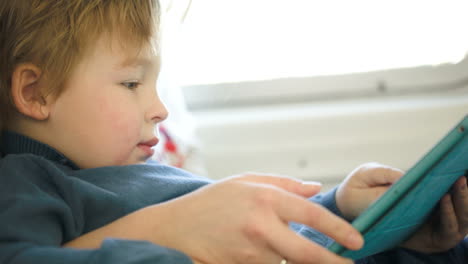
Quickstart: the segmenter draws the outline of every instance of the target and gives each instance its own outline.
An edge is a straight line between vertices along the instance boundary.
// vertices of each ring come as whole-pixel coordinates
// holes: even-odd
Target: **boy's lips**
[[[141,142],[137,145],[144,145],[148,146],[153,147],[159,142],[159,139],[155,137],[156,138],[153,138],[150,140],[143,142]]]
[[[140,149],[145,153],[145,155],[149,157],[150,156],[154,155],[154,151],[153,147],[159,142],[159,139],[157,138],[153,138],[153,139],[143,142],[140,143],[136,146]]]

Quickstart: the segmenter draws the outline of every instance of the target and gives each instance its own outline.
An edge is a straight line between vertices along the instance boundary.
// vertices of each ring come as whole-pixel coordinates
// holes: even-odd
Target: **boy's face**
[[[52,103],[48,124],[51,132],[49,144],[63,153],[81,168],[86,168],[143,163],[154,153],[151,147],[157,143],[156,133],[156,124],[164,120],[167,116],[167,111],[157,95],[156,84],[159,68],[159,58],[152,53],[149,45],[144,47],[139,53],[124,50],[114,41],[110,47],[107,38],[102,38],[97,43],[92,51],[82,60],[72,73],[62,94]]]

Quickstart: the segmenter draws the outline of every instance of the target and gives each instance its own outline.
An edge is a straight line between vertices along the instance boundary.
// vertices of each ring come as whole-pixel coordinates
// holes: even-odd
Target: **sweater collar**
[[[50,160],[58,162],[62,164],[70,167],[75,170],[79,169],[79,167],[61,153],[55,149],[48,145],[36,140],[21,134],[11,131],[2,131],[0,139],[0,153],[4,156],[11,154],[23,154],[28,153],[38,155]]]

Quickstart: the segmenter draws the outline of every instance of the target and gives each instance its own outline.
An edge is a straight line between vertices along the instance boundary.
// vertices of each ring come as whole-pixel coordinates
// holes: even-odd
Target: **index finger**
[[[239,178],[242,180],[255,183],[272,185],[286,191],[291,192],[304,197],[310,197],[317,194],[321,189],[321,184],[317,182],[306,182],[296,179],[284,176],[269,174],[249,174]]]
[[[283,221],[287,222],[291,221],[304,224],[330,237],[342,245],[350,249],[355,250],[361,248],[364,242],[361,235],[353,226],[343,219],[335,215],[322,206],[295,195],[291,194],[286,194],[277,204],[278,214]]]

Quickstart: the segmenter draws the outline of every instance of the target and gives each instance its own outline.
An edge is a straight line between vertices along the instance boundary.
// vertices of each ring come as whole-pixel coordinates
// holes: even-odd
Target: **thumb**
[[[254,183],[273,185],[274,186],[284,190],[307,198],[315,195],[320,192],[321,188],[321,184],[319,182],[307,181],[302,181],[288,177],[269,174],[247,174],[236,178],[239,180]]]
[[[374,173],[376,173],[376,177],[369,177],[368,180],[370,181],[369,184],[371,186],[392,185],[393,184],[404,175],[404,172],[398,169],[389,167],[381,167]]]

